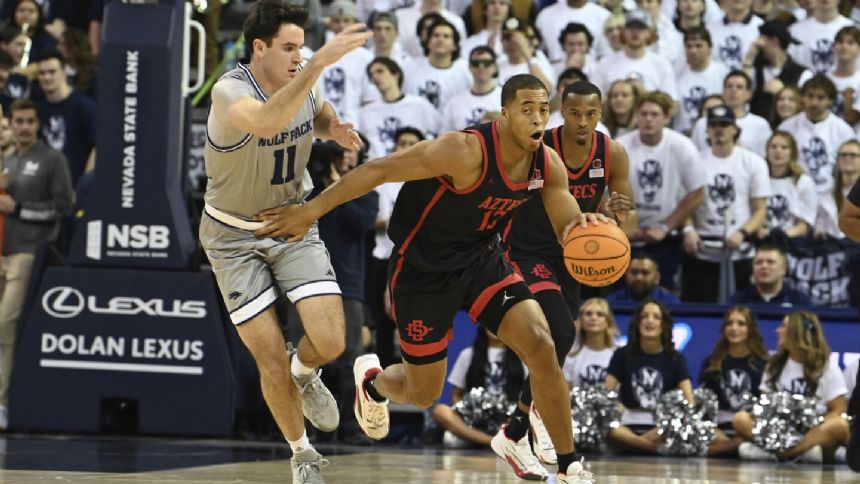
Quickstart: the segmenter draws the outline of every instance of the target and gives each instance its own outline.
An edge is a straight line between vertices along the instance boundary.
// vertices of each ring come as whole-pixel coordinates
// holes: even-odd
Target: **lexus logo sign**
[[[45,292],[42,299],[42,307],[48,314],[56,318],[72,318],[79,315],[83,310],[85,306],[85,299],[82,293],[77,289],[66,286],[57,286]]]

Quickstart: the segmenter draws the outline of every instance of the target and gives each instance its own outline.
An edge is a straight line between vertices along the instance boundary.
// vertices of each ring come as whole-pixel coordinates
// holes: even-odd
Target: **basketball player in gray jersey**
[[[295,243],[277,238],[258,238],[253,232],[264,224],[254,220],[256,214],[268,208],[302,203],[313,186],[306,169],[313,137],[331,139],[349,149],[358,149],[362,142],[349,123],[340,123],[332,106],[323,100],[318,82],[323,69],[366,42],[371,35],[362,25],[350,26],[332,39],[304,64],[300,54],[308,15],[307,9],[286,4],[281,0],[259,0],[254,6],[244,24],[244,37],[251,50],[250,61],[223,75],[212,88],[212,103],[207,124],[205,213],[200,226],[200,239],[215,274],[224,301],[240,337],[253,356],[260,371],[263,395],[274,417],[293,450],[293,483],[323,483],[319,468],[326,463],[307,441],[302,414],[318,429],[332,432],[340,422],[337,404],[320,380],[318,367],[339,357],[345,346],[345,324],[339,289],[327,252],[315,227],[304,240]],[[296,306],[306,333],[292,356],[288,351],[272,305],[282,291]]]

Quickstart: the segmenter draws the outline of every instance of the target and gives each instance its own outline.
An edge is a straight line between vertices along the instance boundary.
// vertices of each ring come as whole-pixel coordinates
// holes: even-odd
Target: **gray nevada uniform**
[[[280,288],[294,303],[307,297],[340,293],[326,249],[314,225],[302,241],[288,244],[284,239],[258,238],[252,232],[262,224],[253,221],[253,216],[263,210],[289,203],[301,203],[314,186],[306,169],[313,140],[313,119],[324,107],[319,85],[315,86],[288,126],[272,138],[264,139],[238,130],[229,123],[227,109],[233,101],[246,96],[265,102],[269,99],[245,65],[240,64],[220,78],[212,88],[212,105],[207,122],[207,141],[204,154],[208,180],[205,196],[205,215],[201,221],[199,236],[216,278],[233,324],[239,324],[261,313],[277,299]]]

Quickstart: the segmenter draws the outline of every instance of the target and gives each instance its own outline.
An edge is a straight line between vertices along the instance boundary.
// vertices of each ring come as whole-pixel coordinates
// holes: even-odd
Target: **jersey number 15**
[[[270,183],[273,185],[285,184],[293,180],[295,176],[295,162],[297,145],[293,145],[286,148],[287,156],[287,171],[285,176],[283,172],[284,158],[284,149],[279,149],[274,152],[274,156],[275,160],[273,176]]]

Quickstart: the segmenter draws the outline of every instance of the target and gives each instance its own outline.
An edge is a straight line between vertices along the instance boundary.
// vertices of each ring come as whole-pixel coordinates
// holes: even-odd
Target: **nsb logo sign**
[[[102,243],[109,250],[125,250],[129,249],[144,250],[155,250],[162,251],[168,248],[170,241],[170,228],[163,225],[124,224],[104,223],[100,220],[87,222],[87,239],[86,254],[88,258],[100,260],[102,256]]]

